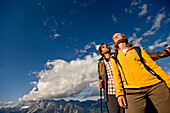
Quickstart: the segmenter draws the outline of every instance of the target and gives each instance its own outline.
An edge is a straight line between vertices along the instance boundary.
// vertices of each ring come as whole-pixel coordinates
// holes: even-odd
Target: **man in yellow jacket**
[[[132,45],[128,43],[128,39],[127,38],[124,34],[120,33],[115,33],[113,36],[113,40],[115,48],[115,51],[119,51],[118,52],[117,58],[119,62],[119,65],[116,65],[116,63],[114,59],[112,59],[113,74],[113,78],[115,83],[116,96],[118,100],[119,105],[122,107],[127,108],[125,113],[145,113],[146,101],[146,97],[149,97],[153,103],[159,113],[170,113],[170,89],[169,91],[170,85],[170,75],[169,75],[159,66],[158,66],[156,62],[151,59],[151,58],[142,47],[140,47],[143,60],[147,66],[151,68],[159,77],[152,74],[147,70],[141,61],[140,58],[138,54]],[[126,101],[124,96],[124,95],[126,95]],[[121,87],[123,86],[124,88]]]

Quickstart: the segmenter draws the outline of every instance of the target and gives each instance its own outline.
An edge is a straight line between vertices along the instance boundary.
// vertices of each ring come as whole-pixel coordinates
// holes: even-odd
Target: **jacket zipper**
[[[125,55],[125,58],[130,70],[132,76],[134,80],[137,87],[138,88],[139,88],[137,83],[132,72],[132,70],[130,66],[126,57],[126,53]]]

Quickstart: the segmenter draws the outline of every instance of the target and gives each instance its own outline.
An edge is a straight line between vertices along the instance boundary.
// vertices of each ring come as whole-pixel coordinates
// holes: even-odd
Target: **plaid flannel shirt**
[[[106,67],[107,74],[108,78],[108,83],[107,81],[108,85],[108,94],[113,95],[115,95],[116,94],[115,89],[115,87],[113,79],[112,66],[110,58],[109,61],[106,61],[104,58],[104,63]]]

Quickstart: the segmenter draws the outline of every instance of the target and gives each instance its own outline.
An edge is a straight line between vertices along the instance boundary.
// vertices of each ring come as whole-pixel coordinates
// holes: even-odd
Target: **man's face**
[[[110,52],[110,48],[105,44],[104,44],[101,49],[102,50],[102,54],[105,54]]]
[[[124,38],[121,33],[115,33],[113,36],[113,40],[116,45],[117,43],[120,39],[124,39]]]

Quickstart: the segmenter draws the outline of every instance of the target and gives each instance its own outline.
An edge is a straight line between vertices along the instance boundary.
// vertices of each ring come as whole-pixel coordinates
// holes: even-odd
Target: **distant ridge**
[[[21,102],[16,106],[12,108],[2,108],[0,109],[0,113],[100,113],[100,100],[95,101],[93,100],[88,100],[80,102],[81,101],[75,100],[77,101],[73,100],[66,101],[62,99],[60,100],[48,100],[30,101],[23,101]],[[103,113],[107,113],[107,110],[104,101],[103,102]]]

